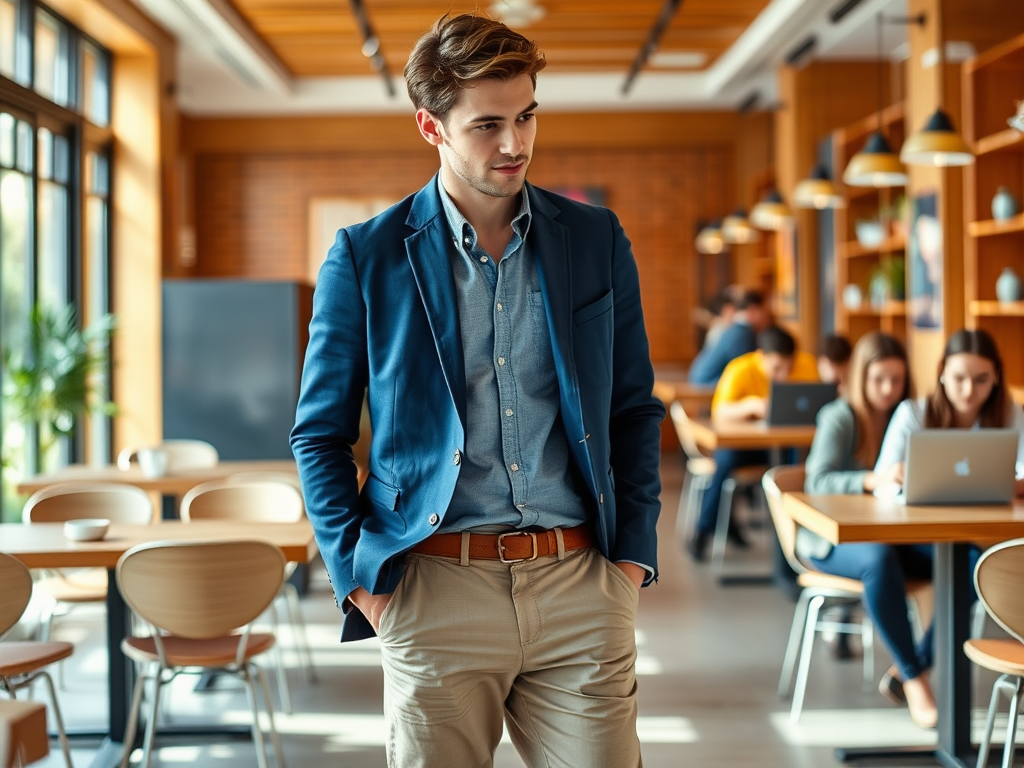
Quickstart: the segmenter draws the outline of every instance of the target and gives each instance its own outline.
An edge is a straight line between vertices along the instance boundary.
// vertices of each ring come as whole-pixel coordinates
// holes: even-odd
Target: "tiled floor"
[[[836,765],[833,746],[928,743],[934,736],[913,726],[905,710],[892,707],[875,692],[862,692],[860,658],[841,662],[830,660],[819,642],[801,723],[790,724],[787,704],[776,699],[775,690],[794,605],[775,588],[767,586],[721,587],[707,566],[694,567],[680,552],[674,537],[674,520],[681,479],[678,456],[667,456],[663,462],[664,510],[660,527],[661,583],[643,592],[638,619],[640,735],[647,768],[690,766],[756,766],[760,768],[798,768]],[[304,608],[309,623],[320,680],[315,686],[305,683],[294,668],[290,675],[295,714],[276,717],[289,766],[308,768],[380,768],[385,765],[379,652],[373,640],[342,646],[337,643],[339,620],[325,577],[318,572]],[[67,721],[71,727],[98,726],[106,710],[101,691],[105,672],[101,612],[84,607],[59,622],[57,634],[78,644],[66,674],[66,688],[60,694]],[[192,693],[192,679],[180,678],[173,684],[169,712],[173,722],[214,719],[246,723],[248,708],[238,684],[228,680],[209,693]],[[163,741],[154,765],[232,768],[256,765],[252,744],[246,741],[194,744]],[[758,547],[740,557],[729,551],[728,571],[755,573],[768,568],[764,550]],[[510,743],[501,744],[496,761],[498,768],[523,766]],[[76,766],[87,766],[92,755],[88,745],[77,744],[74,755]],[[986,705],[991,676],[978,680],[978,702]],[[879,648],[875,665],[880,674],[890,662]],[[58,750],[42,766],[63,766]]]

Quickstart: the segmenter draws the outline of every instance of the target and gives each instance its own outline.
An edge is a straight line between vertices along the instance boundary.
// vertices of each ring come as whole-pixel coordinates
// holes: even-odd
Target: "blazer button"
[[[454,454],[453,461],[454,465],[459,465],[461,462],[461,454],[460,450],[456,450]]]
[[[440,517],[436,513],[430,515],[428,521],[431,526],[438,524]]]

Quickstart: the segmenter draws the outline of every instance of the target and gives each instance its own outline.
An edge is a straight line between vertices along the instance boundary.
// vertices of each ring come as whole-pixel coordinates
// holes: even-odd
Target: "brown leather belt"
[[[509,563],[532,560],[558,553],[557,538],[555,530],[543,530],[535,532],[516,531],[500,534],[469,534],[469,559],[489,559]],[[411,549],[415,553],[459,559],[462,554],[462,533],[443,533],[433,535]],[[592,546],[594,539],[587,524],[562,530],[563,544],[566,552]]]

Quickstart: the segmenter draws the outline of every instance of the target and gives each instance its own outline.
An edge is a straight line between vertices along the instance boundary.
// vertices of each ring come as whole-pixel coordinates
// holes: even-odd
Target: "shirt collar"
[[[469,252],[475,248],[477,239],[475,231],[472,226],[459,210],[443,184],[439,173],[437,179],[438,189],[445,215],[455,244],[462,250]],[[525,241],[532,220],[532,216],[526,184],[525,183],[520,196],[520,208],[512,222],[512,228],[521,240]]]

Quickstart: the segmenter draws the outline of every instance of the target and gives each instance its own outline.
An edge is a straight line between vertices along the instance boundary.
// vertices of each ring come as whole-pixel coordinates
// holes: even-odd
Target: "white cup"
[[[142,448],[137,451],[137,459],[141,470],[144,475],[151,478],[161,477],[166,474],[168,466],[168,455],[167,451],[159,448]]]

